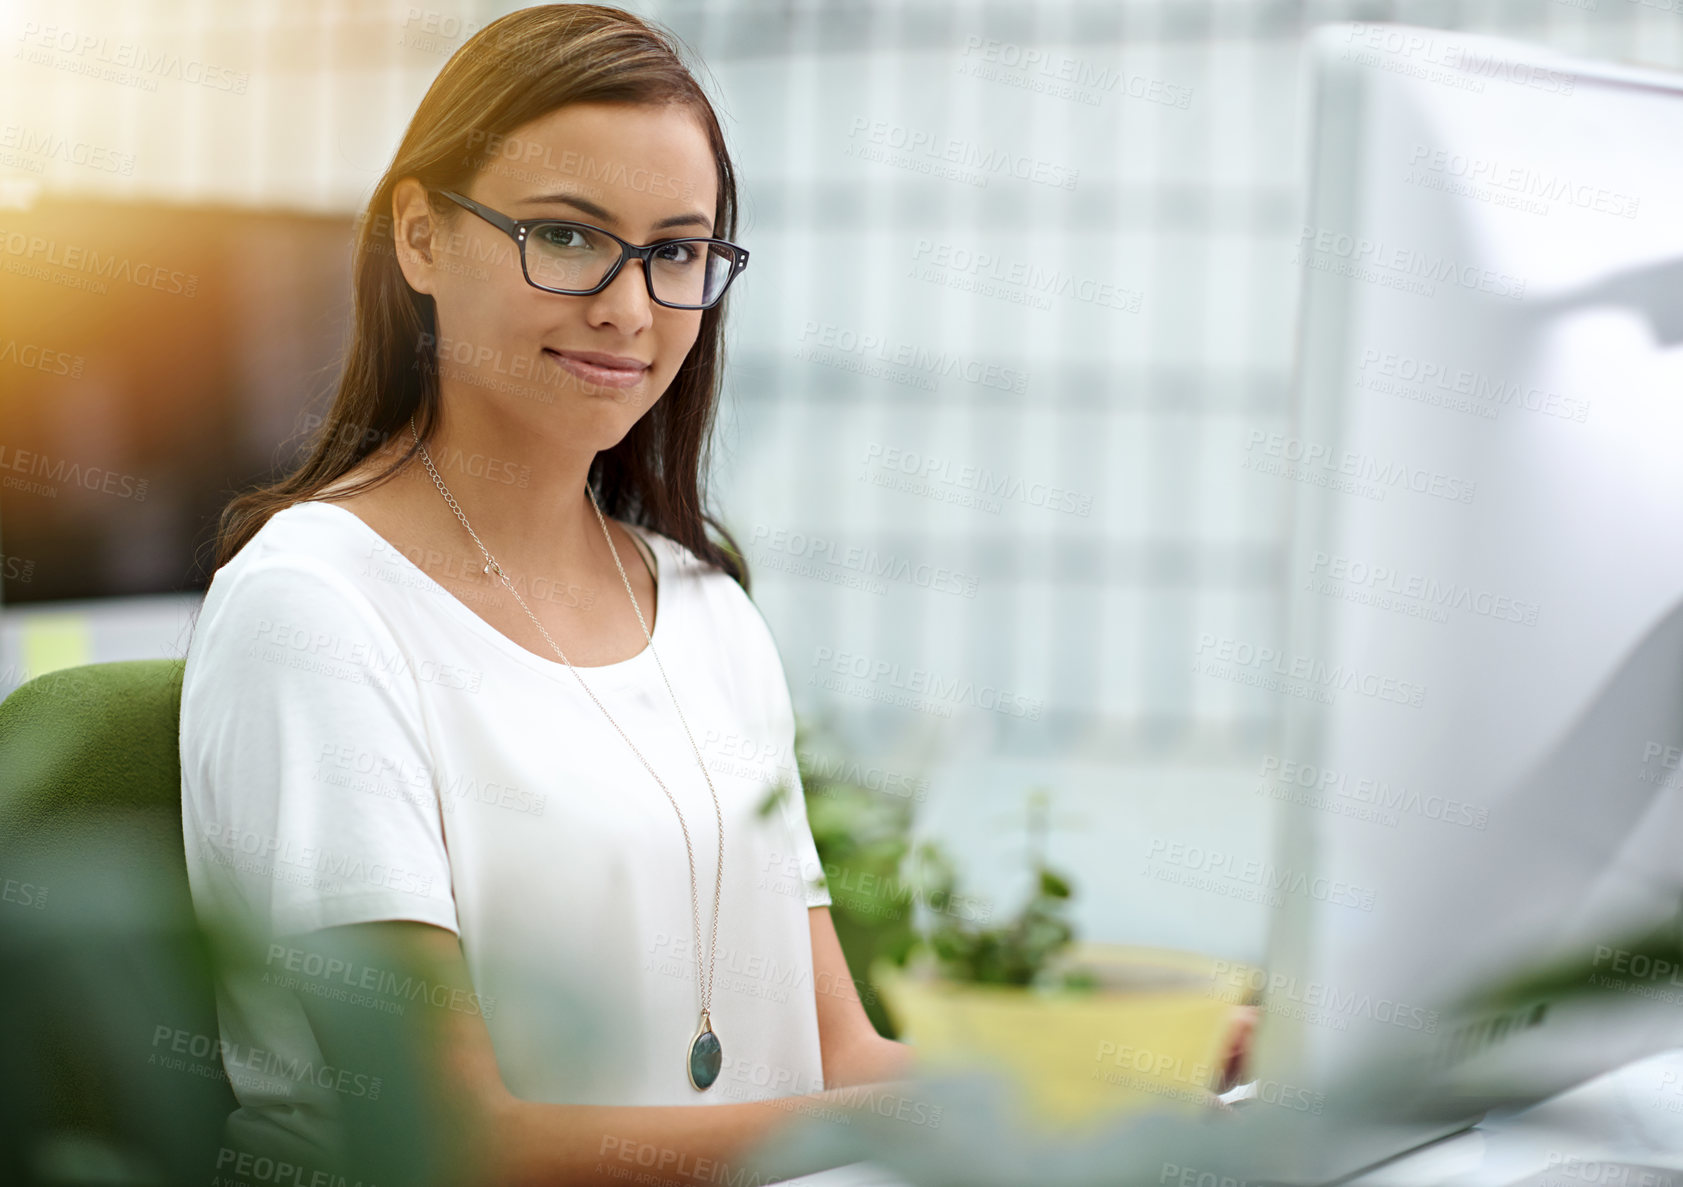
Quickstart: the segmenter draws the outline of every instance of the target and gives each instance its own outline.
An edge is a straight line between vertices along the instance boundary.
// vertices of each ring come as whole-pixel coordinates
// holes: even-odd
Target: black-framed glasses
[[[451,190],[439,192],[510,236],[519,247],[523,273],[528,283],[545,291],[569,295],[594,295],[612,282],[628,259],[641,259],[649,296],[659,305],[683,309],[705,309],[715,304],[747,264],[750,251],[725,240],[705,237],[672,238],[638,246],[602,228],[590,224],[550,218],[516,220]]]

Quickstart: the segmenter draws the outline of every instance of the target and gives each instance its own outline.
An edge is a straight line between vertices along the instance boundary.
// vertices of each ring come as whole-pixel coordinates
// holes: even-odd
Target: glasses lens
[[[526,267],[531,282],[547,288],[570,290],[587,290],[596,286],[620,257],[620,247],[615,241],[599,231],[583,224],[558,222],[540,224],[531,228],[526,241]]]
[[[702,240],[688,240],[665,244],[655,253],[651,275],[654,293],[661,300],[681,305],[700,306],[711,304],[724,290],[734,271],[737,254],[732,247]]]
[[[526,266],[531,281],[545,288],[585,292],[599,284],[622,254],[618,243],[600,231],[585,224],[558,222],[533,226],[526,243]],[[657,299],[679,305],[706,306],[717,300],[734,273],[738,253],[731,246],[699,240],[679,240],[660,245],[650,262],[650,280]]]

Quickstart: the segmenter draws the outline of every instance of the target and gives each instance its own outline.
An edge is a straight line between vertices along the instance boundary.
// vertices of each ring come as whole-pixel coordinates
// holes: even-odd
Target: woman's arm
[[[828,906],[815,906],[808,911],[812,942],[812,955],[824,1080],[826,1089],[902,1078],[911,1075],[912,1049],[906,1044],[880,1036],[865,1011],[838,940]]]
[[[742,1158],[778,1128],[807,1113],[851,1107],[851,1094],[828,1092],[735,1104],[682,1106],[614,1106],[562,1105],[522,1100],[509,1093],[502,1080],[487,1027],[479,1011],[415,1002],[401,1016],[308,993],[299,995],[328,1065],[386,1077],[406,1074],[390,1053],[419,1054],[427,1121],[422,1133],[438,1147],[428,1155],[439,1171],[434,1182],[489,1187],[558,1187],[589,1183],[625,1183],[629,1174],[643,1181],[678,1184],[744,1181]],[[396,969],[426,979],[433,1002],[473,1002],[473,987],[457,936],[445,929],[420,922],[387,921],[326,929],[310,936],[311,943],[351,961]],[[350,1100],[371,1127],[399,1119],[380,1114],[381,1104]],[[854,1072],[865,1066],[859,1045],[846,1048]]]

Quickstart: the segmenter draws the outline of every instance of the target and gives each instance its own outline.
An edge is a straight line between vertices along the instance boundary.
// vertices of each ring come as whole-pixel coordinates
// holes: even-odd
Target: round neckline
[[[632,675],[653,661],[653,643],[664,637],[663,628],[672,614],[674,582],[666,580],[666,569],[656,542],[657,534],[638,525],[617,521],[647,543],[654,562],[657,597],[655,621],[644,648],[630,658],[605,665],[587,666],[569,665],[537,654],[501,632],[407,557],[399,548],[353,511],[340,505],[320,500],[303,500],[283,510],[305,507],[322,507],[352,521],[362,533],[376,540],[397,558],[397,563],[407,571],[414,574],[442,598],[453,615],[503,653],[537,671],[558,679],[567,679],[572,671],[595,678],[613,678]]]

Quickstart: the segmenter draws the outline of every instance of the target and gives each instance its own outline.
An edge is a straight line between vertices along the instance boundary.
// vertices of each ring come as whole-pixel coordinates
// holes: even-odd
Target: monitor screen
[[[214,568],[214,533],[219,513],[231,494],[288,470],[332,394],[349,323],[352,217],[48,198],[27,210],[0,210],[0,601],[10,606],[204,589]]]
[[[1270,1025],[1257,1056],[1273,1077],[1336,1097],[1351,1085],[1379,1086],[1361,1105],[1376,1120],[1344,1125],[1348,1099],[1327,1106],[1332,1134],[1290,1177],[1323,1182],[1469,1120],[1487,1107],[1537,1099],[1683,1037],[1676,1006],[1584,965],[1677,918],[1683,879],[1676,857],[1679,811],[1664,760],[1683,745],[1683,554],[1667,543],[1683,535],[1683,405],[1683,161],[1652,149],[1683,137],[1683,78],[1462,32],[1346,23],[1318,30],[1310,198],[1294,256],[1304,273],[1294,419],[1275,432],[1251,431],[1247,451],[1259,495],[1285,484],[1293,493],[1287,630],[1255,647],[1219,639],[1214,655],[1281,697],[1281,737],[1264,776],[1280,809],[1275,860],[1265,874],[1279,901],[1269,953]]]

